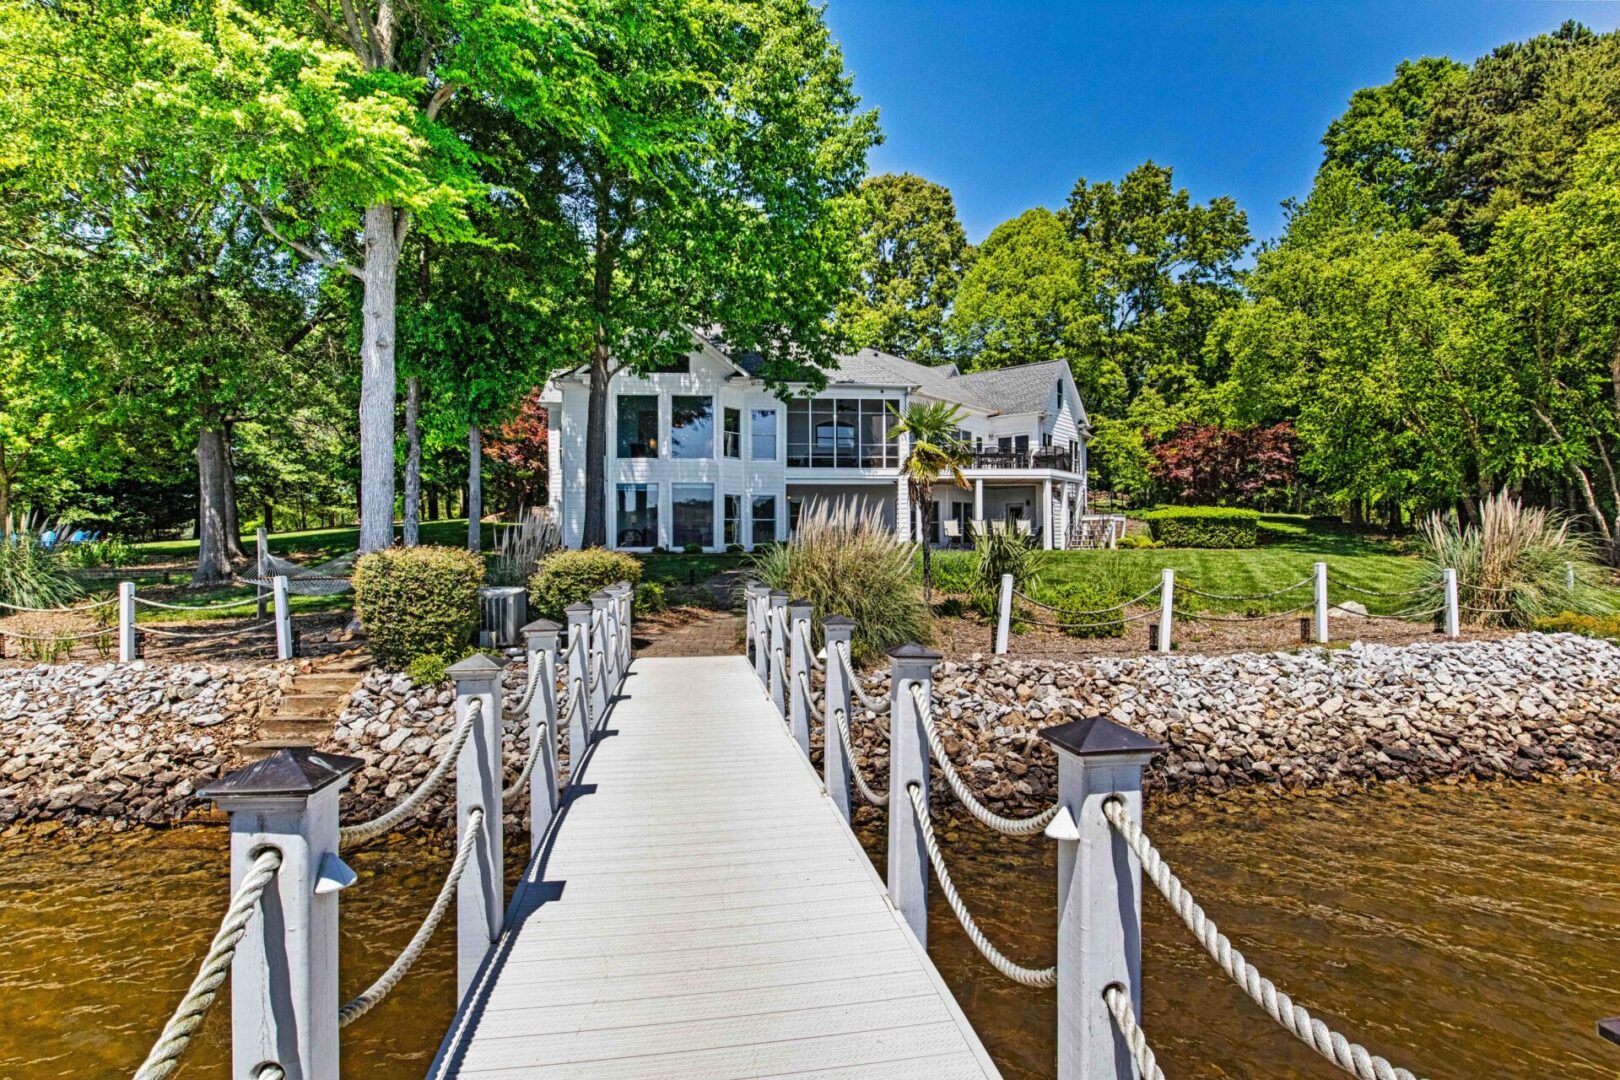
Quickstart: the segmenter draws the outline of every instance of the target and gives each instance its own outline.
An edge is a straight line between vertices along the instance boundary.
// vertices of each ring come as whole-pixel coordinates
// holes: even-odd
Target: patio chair
[[[941,523],[944,538],[947,546],[960,546],[963,541],[963,536],[961,524],[957,519],[946,519]]]
[[[1032,535],[1032,523],[1028,519],[1020,518],[1016,520],[1016,529],[1019,536],[1023,538],[1030,538]]]

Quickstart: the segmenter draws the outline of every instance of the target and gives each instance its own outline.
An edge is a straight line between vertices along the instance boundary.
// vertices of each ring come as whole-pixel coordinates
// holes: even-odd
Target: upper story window
[[[678,459],[710,458],[714,456],[713,423],[713,397],[707,396],[674,395],[671,399],[671,457]]]
[[[737,408],[727,407],[723,411],[723,455],[728,458],[741,458],[741,410]]]
[[[658,456],[658,433],[659,429],[658,400],[657,395],[619,395],[617,401],[617,456],[621,458],[652,458]]]
[[[821,399],[791,401],[787,405],[788,437],[788,465],[795,467],[882,467],[899,465],[899,446],[888,437],[896,419],[883,399]]]
[[[777,414],[775,409],[752,409],[750,417],[750,457],[756,461],[775,461],[777,457]]]

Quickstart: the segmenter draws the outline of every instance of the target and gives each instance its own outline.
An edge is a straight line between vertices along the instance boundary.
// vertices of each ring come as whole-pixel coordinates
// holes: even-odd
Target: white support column
[[[1013,600],[1014,578],[1012,574],[1005,574],[1001,577],[998,600],[998,616],[994,649],[995,655],[1003,655],[1007,653],[1009,645],[1011,614]]]
[[[1059,492],[1059,509],[1057,527],[1057,533],[1055,546],[1060,549],[1067,549],[1071,530],[1070,522],[1071,518],[1070,504],[1071,494],[1071,486],[1067,481],[1060,483]]]
[[[1057,1015],[1058,1019],[1057,1080],[1137,1080],[1138,1074],[1128,1046],[1118,1033],[1102,996],[1109,985],[1120,985],[1130,994],[1136,1016],[1141,1016],[1141,872],[1139,862],[1102,814],[1105,801],[1118,798],[1130,820],[1140,823],[1142,812],[1142,774],[1152,756],[1163,749],[1159,744],[1104,717],[1093,717],[1041,730],[1058,756],[1059,812],[1046,833],[1058,841]]]
[[[1456,569],[1447,567],[1443,572],[1445,634],[1450,638],[1460,638],[1460,616],[1458,583]]]
[[[1042,536],[1042,546],[1045,551],[1054,549],[1052,501],[1052,481],[1048,478],[1042,481],[1040,492],[1040,517]]]
[[[1158,625],[1158,651],[1162,653],[1171,653],[1174,605],[1174,594],[1175,572],[1173,568],[1165,568],[1162,572],[1160,615]]]
[[[136,660],[138,652],[136,624],[136,586],[134,582],[125,581],[120,583],[118,588],[119,642],[119,659],[121,663],[128,663]]]
[[[288,578],[284,575],[276,575],[272,580],[272,589],[275,617],[275,632],[278,660],[290,660],[295,656],[295,650],[289,605]]]
[[[599,726],[605,716],[613,692],[612,669],[612,655],[614,649],[610,641],[610,629],[608,625],[608,611],[613,599],[606,593],[599,590],[590,597],[592,612],[590,627],[591,632],[587,639],[590,654],[587,669],[598,680],[591,693],[593,721]]]
[[[836,713],[842,710],[846,725],[850,724],[851,711],[851,690],[847,673],[839,656],[838,647],[849,648],[855,626],[855,621],[839,614],[823,619],[825,647],[825,670],[823,734],[824,738],[824,783],[830,799],[846,821],[850,820],[852,808],[851,766],[836,728]]]
[[[604,666],[608,680],[606,691],[611,699],[622,679],[623,663],[622,632],[622,605],[615,585],[601,590],[600,595],[604,598],[603,613],[600,629],[602,646],[604,654]]]
[[[480,652],[450,667],[446,673],[456,682],[456,722],[461,723],[476,700],[482,703],[480,714],[456,761],[456,830],[458,846],[473,810],[482,809],[481,842],[474,847],[473,858],[459,882],[457,892],[457,1001],[462,1000],[501,929],[504,911],[502,762],[503,740],[501,681],[502,663]]]
[[[770,589],[762,583],[755,582],[745,586],[745,599],[749,620],[749,644],[752,654],[755,671],[763,687],[768,687],[769,682],[768,667],[768,632],[766,620],[766,612]]]
[[[281,865],[263,893],[258,911],[249,921],[231,962],[232,1080],[256,1080],[261,1064],[278,1063],[288,1080],[325,1080],[339,1075],[338,975],[339,891],[355,879],[338,854],[339,794],[350,774],[365,764],[360,759],[324,753],[307,746],[280,750],[203,788],[198,794],[230,814],[231,891],[234,895],[262,849],[272,847],[281,852]]]
[[[1315,639],[1317,643],[1327,643],[1329,639],[1328,565],[1324,562],[1319,561],[1314,564],[1313,578],[1314,620]]]
[[[579,706],[570,709],[568,728],[569,764],[569,783],[576,783],[579,770],[589,746],[590,732],[594,730],[593,701],[589,688],[588,651],[591,632],[590,627],[591,607],[585,604],[575,604],[564,608],[568,631],[566,691],[570,700],[579,698]]]
[[[927,945],[927,898],[930,867],[916,812],[907,791],[912,784],[920,787],[923,805],[927,809],[930,777],[930,752],[922,722],[912,698],[912,686],[920,686],[927,701],[932,695],[932,670],[941,658],[940,654],[912,642],[891,650],[890,771],[887,867],[886,881],[892,904],[902,915],[920,943]]]
[[[621,682],[633,658],[633,650],[634,588],[627,580],[610,587],[609,591],[615,594],[618,600],[620,611],[619,625],[621,649],[621,661],[619,667]]]
[[[984,481],[982,477],[976,477],[974,481],[974,492],[973,517],[975,522],[983,522],[985,518],[984,499]]]
[[[790,630],[788,655],[790,659],[789,698],[789,727],[791,734],[808,759],[810,752],[810,716],[811,706],[807,684],[811,676],[809,641],[811,629],[812,604],[805,599],[790,602],[787,610]]]
[[[255,587],[257,619],[263,620],[266,616],[269,591],[263,583],[268,576],[268,531],[262,526],[256,530],[256,575],[259,580]]]
[[[912,532],[912,516],[914,511],[910,500],[909,485],[903,476],[897,479],[896,508],[896,530],[900,540],[907,541],[914,539]],[[899,452],[902,456],[907,452],[903,441]]]
[[[778,713],[786,721],[786,649],[785,628],[788,594],[780,590],[773,590],[769,593],[767,606],[769,694]]]
[[[523,629],[530,680],[538,680],[530,699],[527,717],[528,752],[538,744],[541,748],[529,781],[530,855],[534,856],[560,805],[558,778],[558,705],[555,685],[560,627],[553,621],[541,619],[527,624]]]

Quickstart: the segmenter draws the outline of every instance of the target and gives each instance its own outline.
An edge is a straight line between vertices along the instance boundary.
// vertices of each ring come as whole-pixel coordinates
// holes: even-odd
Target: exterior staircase
[[[248,758],[255,760],[283,748],[318,745],[331,734],[335,720],[374,662],[364,650],[352,649],[330,658],[313,662],[291,675],[292,685],[286,689],[277,710],[260,722],[257,740],[242,747]]]

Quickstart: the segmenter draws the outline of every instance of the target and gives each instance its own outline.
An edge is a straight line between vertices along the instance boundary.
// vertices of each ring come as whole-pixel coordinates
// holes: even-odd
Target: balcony
[[[1050,447],[1025,450],[980,449],[973,452],[972,468],[980,469],[1049,469],[1071,472],[1075,471],[1075,454],[1072,448],[1060,447]]]

